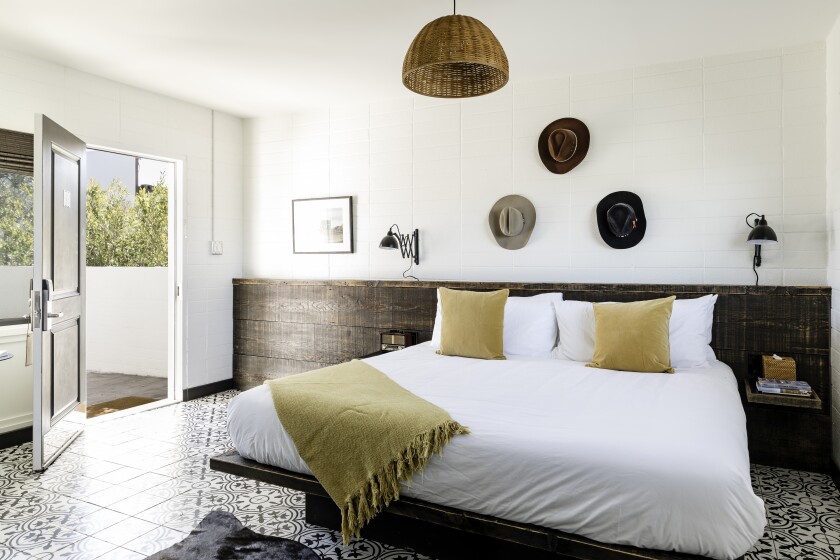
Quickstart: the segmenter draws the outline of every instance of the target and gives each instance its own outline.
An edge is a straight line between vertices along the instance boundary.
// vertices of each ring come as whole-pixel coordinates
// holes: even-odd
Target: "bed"
[[[456,437],[417,477],[402,487],[402,497],[489,517],[579,535],[597,542],[725,559],[739,558],[761,537],[765,524],[764,504],[752,491],[744,414],[735,377],[728,365],[715,361],[707,368],[680,369],[673,375],[594,370],[577,361],[513,356],[502,362],[437,355],[428,343],[365,360],[413,393],[443,408],[472,431],[472,435]],[[268,388],[262,385],[241,393],[230,402],[228,430],[239,457],[305,476],[310,473],[278,419]]]

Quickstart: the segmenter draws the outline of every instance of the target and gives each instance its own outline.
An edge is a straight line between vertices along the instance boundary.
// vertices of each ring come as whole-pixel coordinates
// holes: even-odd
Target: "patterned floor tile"
[[[92,536],[118,546],[123,546],[127,543],[157,528],[156,524],[133,517],[128,518],[98,532]]]
[[[69,530],[57,527],[51,527],[43,529],[24,530],[13,535],[6,541],[6,545],[14,549],[22,551],[36,556],[42,553],[53,553],[68,545],[84,539],[85,535]]]
[[[174,479],[169,477],[155,473],[149,473],[147,472],[139,476],[126,481],[121,484],[122,486],[139,491],[144,491],[152,489],[162,484],[168,483]]]
[[[98,480],[110,484],[122,484],[130,480],[146,474],[146,470],[124,466],[97,477]]]
[[[837,560],[838,556],[832,551],[809,542],[805,539],[799,538],[787,532],[778,532],[772,531],[775,548],[776,546],[776,558],[784,560]]]
[[[0,560],[11,560],[15,559],[20,560],[24,560],[33,558],[32,556],[24,552],[9,547],[4,544],[0,544]]]
[[[68,524],[68,528],[80,533],[91,536],[128,518],[128,515],[108,509],[103,508],[87,515],[79,518]]]
[[[141,492],[123,500],[115,503],[109,506],[109,509],[129,515],[135,515],[167,500],[166,499],[156,495],[145,492]]]
[[[187,537],[188,533],[179,531],[166,527],[159,526],[151,531],[125,544],[124,547],[135,552],[140,553],[147,556],[164,549],[182,540]]]
[[[38,560],[93,560],[117,548],[115,545],[92,537],[87,537],[83,539],[62,548],[55,552],[40,554],[37,556]]]

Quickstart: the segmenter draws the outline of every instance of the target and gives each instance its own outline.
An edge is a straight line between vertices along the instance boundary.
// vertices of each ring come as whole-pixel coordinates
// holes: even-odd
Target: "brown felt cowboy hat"
[[[489,215],[489,222],[490,228],[498,244],[505,249],[514,250],[524,247],[527,243],[533,231],[536,219],[536,211],[534,205],[526,198],[519,195],[508,195],[498,200],[491,209]]]
[[[567,173],[579,164],[586,156],[590,141],[590,134],[586,125],[580,120],[570,117],[556,120],[548,125],[541,133],[538,142],[538,149],[541,160],[548,170],[554,173],[561,174]]]
[[[630,248],[636,245],[643,239],[646,229],[646,221],[643,204],[639,196],[629,191],[617,191],[607,195],[597,204],[596,215],[600,235],[606,244],[613,248],[620,249]]]

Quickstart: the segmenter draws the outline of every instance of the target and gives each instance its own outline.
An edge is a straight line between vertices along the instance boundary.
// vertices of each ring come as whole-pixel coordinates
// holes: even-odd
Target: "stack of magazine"
[[[758,378],[756,382],[756,387],[759,392],[808,397],[812,397],[812,390],[809,384],[805,381]]]

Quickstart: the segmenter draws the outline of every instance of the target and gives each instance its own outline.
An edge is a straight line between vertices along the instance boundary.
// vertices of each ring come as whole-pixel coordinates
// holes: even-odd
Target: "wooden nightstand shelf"
[[[758,392],[755,387],[755,380],[744,380],[746,396],[747,402],[755,404],[763,404],[775,406],[781,406],[816,410],[821,411],[823,406],[822,401],[814,391],[811,397],[804,397]]]
[[[744,380],[745,399],[744,404],[747,421],[750,461],[758,464],[825,473],[830,472],[831,440],[831,428],[830,415],[824,410],[824,403],[816,392],[811,398],[758,393],[755,389],[754,380]]]

